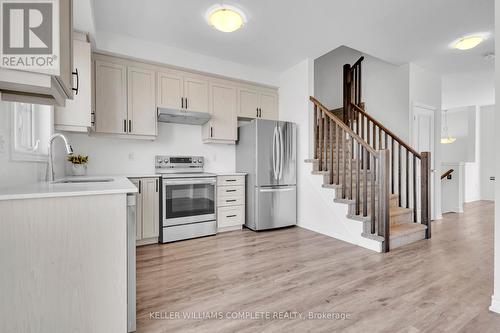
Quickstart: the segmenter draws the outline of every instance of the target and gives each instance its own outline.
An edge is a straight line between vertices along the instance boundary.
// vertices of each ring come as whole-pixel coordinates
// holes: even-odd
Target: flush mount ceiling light
[[[474,36],[470,36],[464,37],[460,39],[453,44],[453,47],[459,50],[468,50],[473,48],[477,46],[481,43],[486,39],[486,37],[482,35],[472,35]]]
[[[207,21],[209,25],[220,31],[225,32],[233,32],[241,28],[246,22],[246,17],[244,13],[239,9],[233,6],[225,5],[215,5],[208,10],[206,16]]]

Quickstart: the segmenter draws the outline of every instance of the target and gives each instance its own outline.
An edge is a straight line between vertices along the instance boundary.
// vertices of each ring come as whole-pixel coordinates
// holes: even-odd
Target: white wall
[[[309,96],[314,95],[313,86],[314,78],[314,66],[313,61],[306,59],[281,74],[280,83],[280,119],[297,123],[297,157],[297,171],[298,205],[297,209],[299,226],[320,233],[354,244],[380,252],[381,248],[380,242],[362,237],[363,227],[362,222],[347,219],[347,205],[334,203],[335,190],[322,188],[323,177],[311,174],[312,168],[311,163],[304,163],[312,154],[311,143],[312,131],[308,130],[312,127],[312,104],[309,100]]]
[[[500,313],[500,181],[495,181],[495,212],[494,251],[494,296],[493,294],[490,310],[495,312]],[[496,5],[495,8],[495,53],[500,55],[500,6]],[[497,100],[500,100],[500,57],[495,57],[495,82],[496,90],[495,94]],[[496,149],[494,151],[496,160],[495,167],[496,175],[500,175],[500,152],[498,148],[500,145],[500,137],[498,135],[494,137]],[[500,117],[496,116],[495,119],[495,128],[500,129]],[[496,106],[496,113],[500,113],[500,108],[498,104]]]
[[[129,57],[141,60],[145,60],[192,70],[258,83],[274,86],[278,86],[279,82],[279,73],[267,70],[212,57],[170,47],[163,44],[148,41],[102,31],[96,31],[96,50],[105,53],[110,53]]]
[[[408,66],[395,66],[388,63],[345,46],[342,46],[314,60],[315,97],[326,106],[330,108],[337,108],[342,107],[343,99],[343,64],[352,64],[362,56],[366,57],[362,64],[362,86],[363,100],[366,104],[366,111],[386,126],[407,142],[409,137],[408,116],[409,93],[408,88]]]
[[[411,63],[409,66],[409,100],[410,110],[412,110],[414,104],[418,104],[432,107],[436,109],[434,120],[435,120],[434,127],[435,131],[434,136],[435,140],[434,145],[434,156],[431,156],[432,162],[432,169],[439,170],[442,162],[440,145],[441,123],[441,77],[430,71]],[[433,172],[434,188],[433,198],[435,219],[441,218],[441,184],[439,172]],[[412,111],[409,116],[412,117]],[[411,118],[408,119],[411,123]],[[411,132],[410,137],[413,136]]]
[[[45,163],[11,161],[11,127],[12,122],[11,117],[11,110],[10,103],[0,101],[0,187],[9,187],[24,184],[32,183],[44,179],[45,175],[46,167]]]
[[[464,163],[449,163],[443,162],[440,170],[442,174],[446,172],[451,169],[455,170],[451,175],[451,179],[446,179],[442,180],[442,214],[452,212],[459,213],[463,213],[463,207],[465,200],[465,167]]]
[[[495,156],[494,152],[498,150],[495,144],[495,106],[493,105],[481,107],[479,113],[480,117],[479,118],[480,128],[479,133],[480,143],[479,147],[480,165],[480,196],[482,200],[494,200],[495,184],[496,183],[489,178],[495,175]]]
[[[454,143],[441,146],[442,156],[442,162],[476,162],[476,152],[475,148],[476,144],[476,106],[467,107],[455,108],[447,110],[446,115],[448,122],[448,134],[457,139]],[[442,136],[444,136],[445,120],[445,112],[443,112],[442,119]]]
[[[450,74],[443,76],[442,85],[442,108],[447,109],[472,105],[490,105],[495,103],[495,92],[494,73],[493,71],[487,72],[474,72]]]
[[[205,168],[207,172],[223,172],[235,170],[235,146],[224,144],[203,144],[202,142],[200,126],[192,125],[159,123],[159,135],[155,141],[126,139],[121,139],[97,135],[88,136],[87,134],[66,133],[76,153],[89,156],[88,175],[141,175],[154,174],[155,155],[199,155],[205,157]]]

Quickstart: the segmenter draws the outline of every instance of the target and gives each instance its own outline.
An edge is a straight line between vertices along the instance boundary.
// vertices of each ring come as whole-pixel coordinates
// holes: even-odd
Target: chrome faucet
[[[47,181],[54,181],[54,169],[53,165],[52,146],[53,142],[56,138],[60,138],[64,141],[67,154],[69,155],[73,154],[73,150],[67,139],[64,135],[57,133],[52,135],[49,139],[49,143],[48,152],[49,157],[47,175]]]

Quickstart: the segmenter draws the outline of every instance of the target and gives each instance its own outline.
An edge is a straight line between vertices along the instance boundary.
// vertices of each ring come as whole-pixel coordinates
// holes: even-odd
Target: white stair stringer
[[[348,218],[348,205],[343,203],[334,202],[336,189],[323,187],[323,176],[311,174],[312,168],[312,164],[306,163],[301,163],[300,167],[301,185],[299,196],[304,196],[298,201],[305,203],[303,207],[299,207],[299,226],[343,241],[369,249],[378,252],[382,252],[382,242],[375,239],[370,239],[362,236],[364,222]]]

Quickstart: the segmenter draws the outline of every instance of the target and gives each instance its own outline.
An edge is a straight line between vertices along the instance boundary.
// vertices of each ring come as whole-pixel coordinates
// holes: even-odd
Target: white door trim
[[[415,117],[416,115],[415,108],[419,108],[429,112],[432,116],[432,130],[430,142],[432,148],[431,165],[431,169],[435,171],[431,173],[432,185],[432,212],[431,219],[433,220],[441,218],[441,213],[442,212],[438,211],[440,206],[437,201],[440,200],[436,194],[438,193],[438,186],[440,186],[436,164],[436,160],[435,156],[437,147],[436,146],[436,120],[436,113],[438,109],[437,107],[431,106],[416,102],[412,102],[411,106],[412,104],[410,115],[410,140],[411,146],[415,148],[418,146],[416,140],[416,135],[414,125]]]

